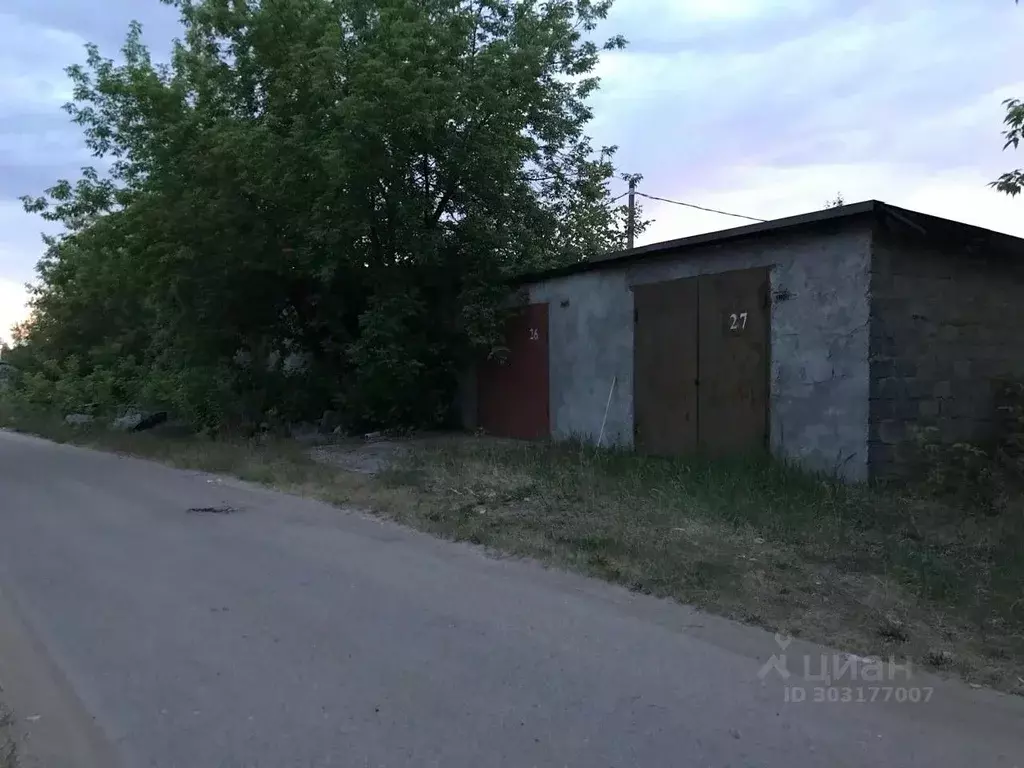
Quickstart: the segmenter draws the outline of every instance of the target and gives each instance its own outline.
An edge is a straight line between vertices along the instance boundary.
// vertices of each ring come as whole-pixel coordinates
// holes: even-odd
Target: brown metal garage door
[[[634,384],[635,439],[638,450],[659,455],[689,454],[697,450],[717,456],[764,447],[767,440],[769,332],[768,269],[751,269],[635,287]]]
[[[735,454],[766,446],[767,437],[769,350],[768,274],[766,269],[753,269],[702,276],[699,282],[699,417],[701,450],[713,456]]]
[[[547,439],[550,435],[549,399],[548,304],[532,304],[513,314],[506,323],[504,342],[509,352],[502,358],[484,361],[478,367],[478,425],[488,433],[498,436],[522,439]]]
[[[662,455],[691,453],[696,449],[698,440],[697,393],[698,289],[696,280],[689,279],[635,286],[634,291],[634,403],[635,445],[639,451]]]

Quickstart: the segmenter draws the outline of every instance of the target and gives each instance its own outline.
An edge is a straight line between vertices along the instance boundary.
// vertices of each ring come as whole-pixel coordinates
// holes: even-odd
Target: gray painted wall
[[[781,233],[689,250],[677,257],[668,255],[629,265],[558,278],[528,286],[530,301],[550,303],[550,390],[553,436],[559,439],[577,437],[597,442],[609,400],[604,444],[633,445],[633,285],[754,267],[769,266],[773,298],[771,314],[771,445],[776,455],[794,459],[809,468],[837,474],[849,480],[866,479],[868,462],[870,223],[847,220],[839,226],[813,233]]]
[[[925,244],[918,239],[880,232],[875,240],[872,279],[870,466],[872,476],[893,476],[913,471],[918,454],[913,434],[917,428],[936,427],[942,440],[984,442],[995,436],[998,421],[994,393],[998,379],[1024,379],[1024,340],[1019,333],[1024,324],[1024,266],[980,252]]]

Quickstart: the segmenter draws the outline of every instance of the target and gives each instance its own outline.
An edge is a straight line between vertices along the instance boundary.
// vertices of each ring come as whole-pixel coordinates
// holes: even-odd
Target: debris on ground
[[[368,440],[362,441],[347,440],[334,444],[318,446],[311,451],[310,455],[316,462],[335,466],[348,471],[369,475],[376,475],[392,467],[396,461],[408,454],[409,446],[398,441],[380,439]]]
[[[152,429],[168,420],[168,413],[164,411],[146,411],[136,408],[129,408],[124,413],[113,420],[110,426],[112,430],[124,432],[139,432]]]

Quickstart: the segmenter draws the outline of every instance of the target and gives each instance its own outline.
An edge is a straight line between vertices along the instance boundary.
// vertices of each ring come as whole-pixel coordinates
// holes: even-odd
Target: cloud
[[[19,115],[48,113],[71,98],[71,88],[63,69],[67,66],[84,57],[83,48],[87,40],[73,33],[38,25],[10,13],[0,13],[0,27],[4,32],[4,44],[0,51],[0,102],[4,107],[5,113]]]
[[[978,171],[958,170],[933,174],[925,181],[913,176],[900,177],[889,165],[837,164],[808,168],[752,166],[733,169],[724,183],[695,188],[681,186],[665,195],[672,199],[700,201],[704,206],[766,219],[781,218],[823,208],[827,200],[841,191],[847,204],[878,198],[877,189],[885,188],[884,202],[1015,235],[1024,238],[1024,222],[1020,200],[997,194],[987,188],[988,178]],[[655,222],[642,238],[644,244],[736,226],[750,222],[642,199],[645,218],[654,218]]]
[[[1024,94],[1024,81],[1012,67],[1024,27],[1024,11],[1011,4],[970,4],[941,0],[924,5],[908,0],[863,0],[735,4],[729,19],[685,28],[634,20],[642,1],[622,2],[614,19],[637,45],[604,58],[601,65],[602,88],[596,103],[595,137],[602,143],[619,145],[622,169],[645,174],[644,189],[654,194],[707,204],[713,198],[722,207],[771,215],[782,199],[793,200],[793,213],[814,208],[840,189],[848,199],[872,197],[896,202],[912,200],[931,207],[931,212],[1019,232],[1020,214],[984,184],[1015,163],[1013,156],[1001,153],[1002,98]],[[647,207],[662,219],[644,239],[682,235],[698,221],[706,230],[731,225],[731,219],[698,217],[682,208]],[[673,25],[704,7],[679,1]],[[943,201],[959,197],[965,202],[959,207]]]
[[[110,3],[43,0],[5,0],[0,22],[5,44],[0,48],[0,339],[9,338],[9,326],[24,319],[27,305],[24,284],[34,277],[34,265],[42,253],[40,230],[49,229],[42,220],[25,214],[17,197],[39,194],[61,177],[76,178],[80,168],[92,160],[79,131],[60,107],[72,98],[71,85],[64,70],[68,65],[84,61],[86,44],[99,23],[122,38],[130,16],[106,16]],[[91,23],[79,25],[68,22],[91,16]]]
[[[988,190],[986,183],[1008,169],[1024,165],[1024,156],[1001,152],[1002,99],[1024,95],[1024,77],[1015,66],[1024,32],[1024,9],[1009,1],[901,0],[618,0],[600,33],[626,35],[631,47],[605,55],[598,69],[604,85],[594,101],[595,120],[590,129],[597,144],[618,144],[621,170],[645,174],[641,189],[656,195],[767,218],[812,211],[840,191],[849,202],[872,198],[1024,236],[1024,203]],[[0,20],[6,43],[0,49],[0,325],[23,310],[20,291],[42,249],[38,235],[42,222],[22,213],[15,196],[40,192],[59,177],[74,177],[90,160],[78,130],[59,109],[71,94],[63,67],[83,60],[85,41],[95,41],[106,56],[115,56],[131,18],[141,20],[156,58],[165,56],[177,28],[173,10],[153,0],[4,0]],[[658,220],[642,240],[647,242],[733,226],[741,221],[648,201],[644,208]]]
[[[80,136],[60,107],[72,96],[63,68],[83,58],[85,39],[70,30],[40,25],[10,10],[0,14],[0,27],[4,34],[4,46],[0,47],[0,337],[6,336],[11,324],[23,318],[25,301],[24,283],[33,277],[33,266],[43,251],[39,233],[43,228],[41,221],[25,214],[17,198],[24,194],[38,194],[60,177],[75,173],[86,155]]]
[[[11,341],[11,329],[17,324],[23,321],[28,312],[26,302],[27,298],[23,284],[0,277],[0,343]]]
[[[40,234],[44,229],[45,222],[25,214],[20,203],[15,201],[0,201],[0,277],[16,278],[22,281],[32,274],[35,263],[44,250]],[[26,260],[26,254],[32,257]]]
[[[616,33],[625,35],[630,43],[630,50],[636,52],[672,52],[684,47],[690,50],[718,53],[750,51],[752,40],[773,40],[811,26],[820,18],[832,18],[842,13],[847,4],[830,3],[826,0],[662,0],[618,0],[609,16],[607,27]]]
[[[51,36],[67,35],[97,44],[105,55],[111,56],[120,48],[131,20],[138,20],[152,40],[154,53],[162,55],[168,51],[171,36],[177,33],[175,11],[156,0],[4,0],[6,15],[14,18],[19,25],[50,31]],[[29,48],[40,34],[36,33],[23,42]],[[38,56],[42,51],[37,49],[32,52]],[[72,63],[64,60],[63,65]]]
[[[9,340],[11,326],[25,319],[27,312],[26,306],[27,296],[24,285],[34,278],[34,266],[43,250],[41,235],[45,222],[27,216],[19,203],[0,200],[0,341]]]

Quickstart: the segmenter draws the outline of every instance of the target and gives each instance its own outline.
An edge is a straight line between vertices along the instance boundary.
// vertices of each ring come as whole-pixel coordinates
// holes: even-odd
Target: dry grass
[[[626,585],[635,590],[670,597],[745,621],[864,654],[896,654],[933,667],[951,668],[968,679],[1011,690],[1022,687],[1017,676],[1024,658],[1024,505],[992,517],[923,496],[889,490],[845,487],[763,460],[728,462],[668,461],[580,448],[504,444],[478,440],[466,440],[419,450],[408,463],[381,478],[390,487],[415,488],[420,502],[395,512],[399,520],[443,536],[480,543],[505,552],[534,557]]]
[[[213,439],[192,435],[169,434],[158,430],[140,433],[125,433],[109,431],[101,427],[73,427],[45,414],[6,407],[0,402],[0,427],[41,436],[54,441],[147,458],[179,468],[229,475],[289,492],[318,498],[340,506],[360,506],[386,512],[394,506],[412,502],[411,494],[388,487],[366,475],[340,471],[335,467],[314,461],[307,447],[290,440],[269,438],[263,439],[226,438]]]
[[[995,515],[907,491],[844,487],[765,460],[727,462],[667,461],[569,446],[530,445],[475,438],[450,438],[412,442],[406,456],[375,479],[313,461],[305,449],[291,442],[214,441],[72,430],[52,423],[20,426],[46,436],[149,457],[177,466],[224,473],[343,505],[357,505],[439,536],[477,543],[498,552],[534,558],[770,628],[862,654],[891,654],[1006,690],[1024,692],[1018,673],[1024,664],[1024,499]]]

